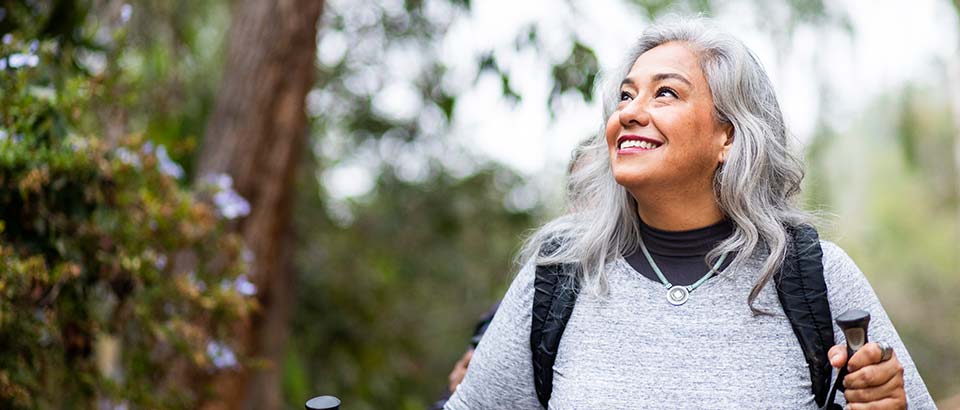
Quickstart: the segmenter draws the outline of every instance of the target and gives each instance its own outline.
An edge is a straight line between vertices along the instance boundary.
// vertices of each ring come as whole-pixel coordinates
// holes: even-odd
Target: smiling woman
[[[932,401],[908,353],[866,279],[842,249],[827,241],[819,241],[805,213],[794,204],[803,175],[801,162],[789,151],[782,116],[771,83],[754,56],[742,43],[700,19],[665,22],[646,29],[620,69],[610,74],[605,92],[604,127],[586,148],[571,175],[569,199],[577,207],[540,228],[527,242],[521,255],[525,261],[471,360],[466,375],[445,408],[685,408],[819,408],[829,401],[830,366],[850,368],[840,402],[855,408],[906,408],[934,408]],[[885,342],[867,344],[848,359],[839,327],[829,325],[833,318],[853,308],[872,312],[870,339]],[[787,289],[797,281],[813,290],[793,294]]]
[[[621,85],[617,112],[607,118],[605,134],[610,151],[610,161],[615,181],[627,189],[636,200],[644,203],[637,207],[642,220],[661,229],[684,230],[705,226],[722,219],[713,191],[713,182],[717,167],[732,146],[732,130],[729,123],[720,122],[716,117],[710,88],[699,65],[698,57],[686,42],[670,42],[654,48],[638,57]],[[676,201],[665,198],[682,196],[685,206],[681,208],[666,206]]]

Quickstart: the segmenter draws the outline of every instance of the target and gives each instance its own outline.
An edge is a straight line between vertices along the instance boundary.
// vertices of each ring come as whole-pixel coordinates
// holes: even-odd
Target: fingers
[[[473,353],[474,353],[474,349],[470,349],[466,351],[464,355],[458,363],[462,363],[462,364],[464,368],[468,367],[470,361],[471,361]]]
[[[474,351],[474,349],[468,349],[459,361],[456,363],[454,368],[448,377],[448,381],[449,383],[448,388],[451,393],[456,390],[456,387],[461,383],[464,378]]]
[[[849,404],[844,408],[851,410],[881,410],[894,409],[899,410],[906,409],[906,403],[905,399],[886,398],[878,401],[867,403],[853,403]]]
[[[903,370],[902,365],[894,354],[890,360],[866,366],[850,373],[844,378],[844,385],[846,388],[859,389],[883,385],[892,378],[899,376],[902,380]]]
[[[903,378],[895,376],[888,380],[883,384],[875,387],[867,388],[846,388],[844,395],[848,403],[864,403],[878,401],[888,398],[894,398],[904,396],[898,393],[903,393]]]
[[[462,381],[465,376],[466,372],[464,367],[458,365],[451,373],[449,376],[449,382],[448,389],[451,393],[455,391],[457,387]]]
[[[829,361],[834,368],[840,368],[846,363],[847,357],[846,345],[834,345],[828,352]]]
[[[894,352],[890,359],[880,362],[881,350],[876,344],[869,344],[857,352],[851,359],[848,365],[851,371],[844,379],[843,383],[846,388],[844,395],[847,400],[849,409],[906,409],[906,398],[903,379],[904,368]],[[856,365],[862,366],[853,370]]]
[[[854,354],[850,359],[848,363],[848,368],[851,373],[856,371],[862,367],[880,362],[882,355],[882,350],[878,343],[872,342],[865,345]]]

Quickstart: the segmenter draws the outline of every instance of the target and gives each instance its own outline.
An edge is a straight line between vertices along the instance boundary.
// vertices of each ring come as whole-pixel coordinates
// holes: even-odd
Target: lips
[[[637,152],[654,150],[663,145],[662,141],[648,137],[636,135],[623,135],[618,138],[617,142],[618,152],[623,153]]]

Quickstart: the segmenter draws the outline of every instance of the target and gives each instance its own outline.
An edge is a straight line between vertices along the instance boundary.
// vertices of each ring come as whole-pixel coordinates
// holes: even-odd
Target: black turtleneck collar
[[[664,274],[671,283],[679,285],[688,285],[700,279],[709,268],[706,264],[704,259],[705,255],[719,243],[730,236],[733,232],[733,223],[725,219],[717,223],[706,227],[684,231],[668,231],[655,228],[640,222],[640,233],[645,245]],[[632,255],[625,255],[626,261],[637,271],[651,280],[659,282],[658,278],[641,251],[637,249]],[[728,257],[722,269],[731,262],[732,258]]]
[[[731,235],[733,231],[733,224],[726,218],[715,224],[696,229],[683,231],[668,231],[652,227],[641,221],[640,226],[640,233],[647,248],[651,253],[656,255],[676,257],[693,256],[703,257],[717,244]]]

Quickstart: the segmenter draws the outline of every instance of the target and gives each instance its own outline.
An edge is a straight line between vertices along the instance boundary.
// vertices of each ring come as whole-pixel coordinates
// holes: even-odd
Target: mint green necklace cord
[[[707,271],[701,278],[691,285],[685,286],[675,286],[668,281],[654,260],[644,243],[642,238],[638,238],[640,243],[640,247],[643,253],[651,267],[657,275],[661,282],[667,289],[666,295],[668,302],[677,306],[684,304],[688,299],[690,293],[701,285],[717,271],[726,258],[727,254],[723,254],[710,270]]]

